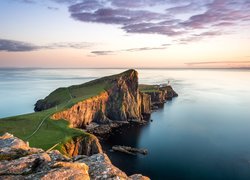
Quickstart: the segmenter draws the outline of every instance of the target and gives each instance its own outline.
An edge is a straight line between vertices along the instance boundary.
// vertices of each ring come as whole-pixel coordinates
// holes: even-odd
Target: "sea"
[[[149,176],[153,180],[250,180],[250,69],[137,69],[139,76],[139,82],[145,84],[160,84],[170,82],[170,83],[179,96],[171,101],[166,102],[164,107],[151,114],[151,121],[144,125],[131,124],[118,129],[109,136],[101,140],[104,150],[110,158],[113,164],[120,168],[129,175],[139,173]],[[21,69],[9,68],[7,69],[0,69],[0,118],[33,112],[34,105],[37,100],[45,97],[52,91],[59,87],[64,87],[76,84],[80,84],[101,77],[119,73],[127,69],[39,69],[35,68]],[[148,155],[128,155],[116,152],[110,150],[113,145],[125,145],[140,148],[144,148],[148,149]]]

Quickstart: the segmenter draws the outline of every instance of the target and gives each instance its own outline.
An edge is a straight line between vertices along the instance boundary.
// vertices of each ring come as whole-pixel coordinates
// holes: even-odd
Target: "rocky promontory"
[[[126,174],[112,164],[106,154],[104,154],[98,138],[110,133],[113,129],[133,122],[134,123],[142,124],[147,123],[153,110],[160,108],[166,101],[178,96],[170,85],[138,85],[138,73],[134,70],[129,70],[122,73],[97,79],[83,84],[62,88],[58,88],[43,99],[37,101],[34,109],[39,112],[1,119],[2,133],[9,131],[19,137],[28,141],[34,146],[43,148],[44,149],[33,148],[29,147],[29,144],[7,133],[0,137],[0,179],[135,179],[137,180],[149,178],[136,174],[128,177]],[[126,146],[114,146],[112,150],[133,154],[138,153],[147,154],[147,149],[138,149]]]
[[[24,179],[31,180],[41,179],[45,180],[56,179],[62,179],[87,180],[92,179],[99,180],[108,179],[141,180],[149,180],[149,178],[138,174],[133,175],[128,177],[125,173],[116,167],[112,165],[112,164],[107,155],[103,153],[99,153],[91,156],[79,155],[73,158],[69,158],[63,155],[59,151],[55,150],[46,152],[44,150],[35,148],[31,148],[23,141],[17,138],[10,134],[7,133],[0,137],[0,179],[16,180],[20,180]]]
[[[51,117],[52,119],[57,120],[63,119],[68,121],[70,123],[70,127],[77,128],[86,129],[90,132],[98,135],[101,134],[109,133],[113,127],[118,127],[124,123],[132,121],[135,122],[143,122],[149,119],[152,111],[160,107],[162,107],[166,100],[171,100],[172,98],[177,96],[177,93],[173,90],[171,86],[147,85],[138,85],[138,72],[134,70],[129,70],[119,74],[98,79],[87,83],[85,88],[81,88],[85,86],[73,86],[66,88],[60,88],[53,92],[43,100],[37,101],[35,108],[36,110],[53,106],[57,106],[58,102],[61,102],[61,99],[57,99],[56,97],[61,95],[63,91],[69,94],[72,100],[79,98],[80,91],[83,94],[91,85],[98,84],[101,91],[95,95],[78,101],[68,108],[55,113]]]

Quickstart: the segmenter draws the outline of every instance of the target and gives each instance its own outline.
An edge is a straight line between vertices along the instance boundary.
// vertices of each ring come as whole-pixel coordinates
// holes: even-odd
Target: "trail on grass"
[[[26,138],[26,140],[28,140],[36,134],[43,124],[45,120],[53,114],[56,112],[52,112],[54,113],[50,113],[43,118],[41,122],[36,129],[31,135]],[[67,88],[67,92],[68,92],[70,98],[67,103],[64,107],[66,107],[68,104],[73,98],[69,90],[69,88]],[[56,107],[57,109],[57,106]]]

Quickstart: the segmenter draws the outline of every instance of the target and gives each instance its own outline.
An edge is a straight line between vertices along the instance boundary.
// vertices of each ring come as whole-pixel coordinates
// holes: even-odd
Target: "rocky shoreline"
[[[140,180],[149,180],[149,178],[139,174],[128,176],[122,171],[113,165],[106,154],[102,153],[95,154],[91,156],[81,155],[76,156],[73,158],[69,158],[63,155],[58,151],[54,150],[47,152],[41,149],[34,148],[30,148],[25,142],[17,138],[10,134],[7,133],[0,137],[0,179],[11,180],[36,180],[41,179],[45,180],[56,179],[63,179],[86,180],[92,179],[97,180],[109,179]]]

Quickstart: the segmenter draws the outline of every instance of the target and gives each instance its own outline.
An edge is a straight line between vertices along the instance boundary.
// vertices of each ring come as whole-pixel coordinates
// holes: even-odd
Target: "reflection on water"
[[[153,179],[200,179],[204,180],[219,179],[250,179],[250,110],[250,70],[139,70],[140,83],[164,83],[170,80],[172,85],[179,95],[179,97],[165,104],[164,108],[152,114],[151,117],[154,121],[142,127],[137,125],[133,125],[123,128],[111,135],[107,142],[103,142],[104,148],[111,158],[112,162],[129,174],[136,173],[141,173],[149,176]],[[0,110],[0,117],[4,117],[21,113],[32,112],[33,105],[36,100],[45,96],[52,90],[58,87],[82,83],[90,80],[94,78],[121,72],[121,69],[76,69],[72,70],[40,69],[32,69],[28,70],[0,70],[0,95],[1,99]],[[149,154],[146,156],[141,155],[131,156],[109,151],[110,147],[117,144],[145,148],[149,149]]]

